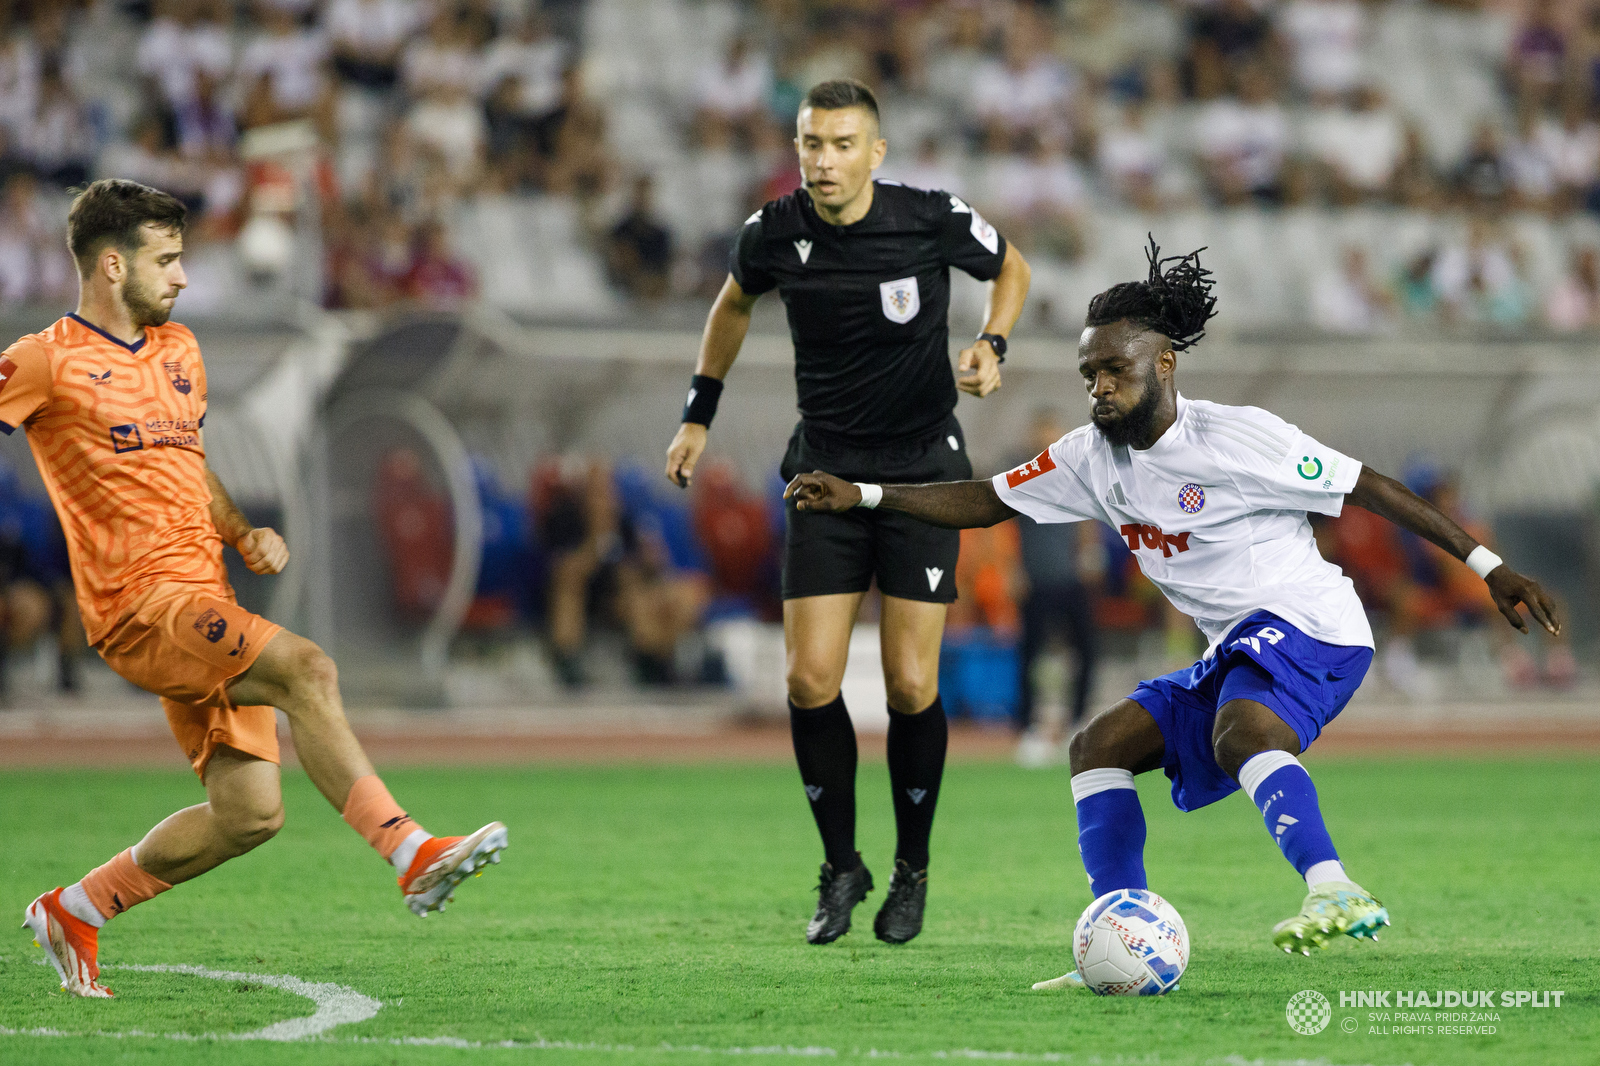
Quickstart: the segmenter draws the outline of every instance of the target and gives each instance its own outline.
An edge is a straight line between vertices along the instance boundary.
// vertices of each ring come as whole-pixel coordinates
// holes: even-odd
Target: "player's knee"
[[[336,696],[338,691],[338,671],[334,660],[313,643],[307,640],[302,647],[296,650],[293,664],[291,688],[301,695],[315,699],[324,699]]]
[[[787,668],[786,682],[789,699],[798,707],[813,707],[820,706],[833,700],[839,692],[839,678],[835,676],[833,671],[821,668],[814,664],[792,661]]]
[[[937,694],[937,674],[913,667],[893,669],[885,672],[885,683],[889,707],[903,714],[919,713],[930,705]]]
[[[229,811],[222,821],[222,829],[230,850],[241,855],[267,842],[281,830],[286,817],[281,802],[252,804]]]
[[[1242,723],[1233,723],[1228,727],[1220,727],[1213,734],[1213,755],[1219,768],[1237,781],[1242,765],[1255,755],[1278,746],[1255,731],[1248,728]]]
[[[1097,741],[1097,731],[1089,728],[1080,730],[1073,735],[1068,745],[1068,752],[1070,773],[1075,775],[1086,770],[1101,767],[1102,746]]]

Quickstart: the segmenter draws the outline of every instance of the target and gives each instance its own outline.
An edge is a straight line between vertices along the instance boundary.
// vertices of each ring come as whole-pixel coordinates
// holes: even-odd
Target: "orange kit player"
[[[222,545],[231,544],[256,573],[278,573],[289,559],[285,541],[272,529],[251,527],[206,463],[203,441],[208,379],[194,335],[168,317],[186,278],[181,263],[186,209],[170,195],[127,180],[100,180],[89,186],[71,205],[67,238],[81,275],[78,311],[15,343],[0,358],[0,431],[23,427],[68,539],[75,589],[90,642],[117,674],[161,697],[171,728],[204,784],[208,800],[165,818],[136,844],[72,885],[43,894],[28,907],[25,921],[69,992],[81,996],[110,997],[98,980],[97,937],[106,920],[269,840],[283,824],[274,706],[288,716],[298,755],[310,779],[350,825],[396,868],[405,901],[420,917],[443,908],[459,881],[500,856],[507,829],[495,821],[467,837],[432,837],[403,811],[377,776],[344,717],[335,665],[315,644],[237,606],[222,564]]]

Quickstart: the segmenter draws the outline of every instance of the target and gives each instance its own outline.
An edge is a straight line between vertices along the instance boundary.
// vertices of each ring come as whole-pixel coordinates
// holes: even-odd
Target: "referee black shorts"
[[[896,511],[855,509],[831,514],[797,511],[793,499],[786,501],[786,530],[781,593],[784,600],[813,596],[867,591],[875,578],[882,594],[936,604],[955,601],[955,572],[961,536],[958,530],[935,527]],[[820,470],[853,482],[911,484],[971,479],[972,471],[961,428],[952,413],[943,426],[926,437],[889,446],[861,448],[808,437],[803,423],[794,430],[781,469],[786,482],[799,473]]]

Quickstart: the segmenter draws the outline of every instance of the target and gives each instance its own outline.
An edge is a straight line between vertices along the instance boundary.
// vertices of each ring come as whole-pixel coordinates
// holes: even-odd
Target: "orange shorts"
[[[155,591],[94,646],[103,658],[121,677],[160,697],[171,729],[202,780],[209,760],[220,744],[275,763],[279,760],[275,711],[271,706],[234,706],[226,688],[229,682],[247,670],[281,627],[236,605],[230,590],[222,597],[190,587]]]

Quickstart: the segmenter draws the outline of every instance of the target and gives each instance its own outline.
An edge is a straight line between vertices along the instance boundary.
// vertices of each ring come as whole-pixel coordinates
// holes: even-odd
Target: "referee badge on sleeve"
[[[915,276],[881,283],[880,292],[883,312],[889,320],[898,324],[907,323],[917,315],[920,309],[920,296],[917,280]]]

